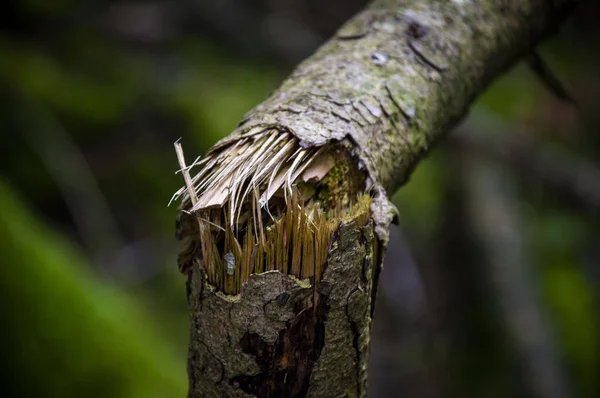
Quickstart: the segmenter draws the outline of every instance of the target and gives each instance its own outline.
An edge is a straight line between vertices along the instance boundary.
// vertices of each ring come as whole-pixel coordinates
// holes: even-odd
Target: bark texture
[[[218,143],[217,148],[239,138],[271,129],[290,132],[299,138],[302,146],[320,146],[332,141],[350,141],[357,162],[369,175],[368,189],[374,196],[366,225],[357,219],[341,222],[332,242],[322,281],[317,287],[275,271],[251,276],[239,296],[227,296],[214,290],[206,281],[200,265],[191,268],[188,293],[191,321],[191,338],[188,367],[191,397],[365,397],[367,356],[373,304],[382,256],[395,210],[386,196],[406,181],[417,162],[467,111],[470,104],[491,80],[555,30],[575,1],[527,0],[520,1],[418,0],[383,0],[374,3],[343,26],[333,38],[299,66],[273,95],[249,113],[230,136]]]
[[[477,1],[468,0],[382,0],[374,3],[343,26],[334,37],[295,70],[274,94],[247,114],[232,134],[218,143],[217,147],[245,135],[255,134],[267,128],[289,131],[301,139],[305,146],[319,146],[333,140],[350,139],[355,145],[357,155],[372,177],[372,183],[391,193],[406,181],[417,162],[453,125],[465,115],[474,99],[496,77],[524,55],[528,54],[541,40],[554,32],[576,2],[572,0]]]
[[[360,397],[366,390],[366,373],[368,340],[371,315],[375,240],[372,221],[362,227],[353,221],[340,224],[330,252],[327,267],[316,292],[310,284],[276,271],[251,276],[241,295],[230,297],[217,293],[206,283],[203,272],[192,272],[190,282],[190,308],[192,316],[191,338],[188,369],[190,381],[190,397],[335,397],[339,396]]]

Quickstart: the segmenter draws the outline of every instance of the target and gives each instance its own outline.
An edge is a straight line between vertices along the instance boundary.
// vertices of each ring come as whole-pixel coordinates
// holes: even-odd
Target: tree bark
[[[213,150],[269,129],[294,134],[303,147],[319,146],[338,141],[349,143],[359,168],[369,175],[366,189],[373,197],[366,222],[359,216],[341,221],[333,236],[322,279],[316,287],[275,270],[250,277],[239,295],[229,296],[215,290],[207,281],[197,258],[189,269],[188,297],[191,321],[191,337],[188,366],[190,397],[365,397],[367,356],[373,304],[383,255],[388,239],[388,228],[397,213],[386,197],[406,181],[415,165],[452,126],[464,116],[473,100],[493,79],[555,30],[576,2],[569,0],[478,1],[460,0],[381,0],[374,3],[345,24],[332,39],[298,67],[273,95],[249,113],[230,136],[218,143]],[[187,239],[198,230],[189,227],[189,220],[180,222],[178,236]],[[187,243],[186,254],[194,243]]]

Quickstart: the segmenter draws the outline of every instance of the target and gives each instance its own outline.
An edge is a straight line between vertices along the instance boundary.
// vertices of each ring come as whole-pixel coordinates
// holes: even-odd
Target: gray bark
[[[188,367],[191,397],[366,397],[366,368],[373,303],[383,254],[388,238],[388,227],[396,213],[386,197],[407,180],[413,167],[454,124],[465,115],[470,104],[488,83],[555,30],[575,1],[564,0],[482,1],[458,0],[382,0],[374,3],[343,26],[334,37],[298,67],[273,95],[249,113],[230,136],[217,144],[216,149],[241,137],[273,128],[295,134],[305,146],[320,146],[332,141],[350,141],[359,166],[369,173],[368,189],[374,196],[370,211],[370,221],[362,227],[352,220],[341,224],[334,237],[322,281],[316,288],[276,271],[251,276],[240,295],[231,297],[217,292],[207,283],[200,265],[191,266],[188,294],[191,322],[191,337]],[[180,236],[195,230],[180,224]]]

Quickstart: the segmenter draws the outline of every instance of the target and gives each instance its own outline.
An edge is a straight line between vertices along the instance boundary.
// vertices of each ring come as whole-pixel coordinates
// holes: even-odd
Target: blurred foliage
[[[557,330],[576,387],[581,396],[594,397],[599,389],[597,376],[600,372],[598,361],[599,346],[597,338],[600,332],[597,306],[594,300],[592,288],[579,267],[572,263],[560,264],[560,260],[547,263],[542,276],[543,289],[552,315],[557,325]]]
[[[198,38],[180,39],[166,55],[130,48],[113,41],[94,26],[86,29],[84,20],[61,27],[46,38],[21,36],[18,32],[0,34],[0,128],[7,144],[0,146],[0,176],[12,182],[0,184],[0,251],[3,256],[1,276],[2,303],[0,312],[4,329],[1,340],[3,379],[0,396],[125,397],[158,397],[185,396],[186,384],[185,363],[188,333],[184,277],[177,272],[173,239],[175,208],[165,208],[170,197],[182,181],[172,173],[177,169],[172,143],[183,134],[188,154],[202,153],[234,127],[237,121],[276,86],[278,71],[225,56],[224,52]],[[64,130],[85,156],[106,199],[119,226],[127,246],[106,258],[122,256],[141,263],[123,279],[123,270],[105,267],[88,251],[93,263],[62,236],[63,232],[77,245],[83,245],[59,183],[47,171],[35,148],[36,136],[56,134],[57,129]],[[45,26],[70,18],[75,3],[28,2],[19,4],[22,19]],[[45,219],[29,213],[29,205],[46,214]],[[28,200],[17,199],[14,190],[19,190]]]
[[[0,181],[0,242],[3,259],[0,269],[0,315],[3,333],[0,343],[3,364],[9,367],[3,371],[2,396],[123,397],[152,397],[183,396],[185,392],[185,366],[170,350],[166,338],[156,333],[156,324],[124,293],[106,283],[95,273],[84,257],[67,242],[41,224],[37,217],[29,213],[24,204],[4,181]]]

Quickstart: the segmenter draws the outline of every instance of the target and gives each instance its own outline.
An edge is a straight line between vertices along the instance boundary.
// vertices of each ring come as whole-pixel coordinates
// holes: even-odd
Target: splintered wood
[[[320,280],[334,232],[341,218],[350,213],[354,204],[371,200],[366,196],[360,196],[356,193],[348,194],[353,198],[342,206],[326,206],[314,199],[316,193],[328,188],[320,185],[336,165],[336,154],[339,149],[327,146],[315,148],[303,148],[293,135],[272,130],[251,134],[232,143],[214,147],[204,159],[188,166],[184,164],[182,147],[176,142],[176,150],[186,184],[174,195],[174,199],[182,197],[182,211],[196,219],[201,259],[208,282],[226,294],[238,294],[251,274],[275,270],[303,279],[309,279],[316,285]],[[200,165],[200,171],[191,179],[189,170]]]

